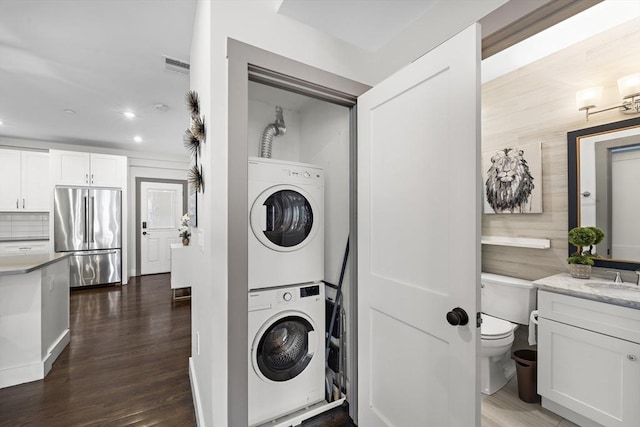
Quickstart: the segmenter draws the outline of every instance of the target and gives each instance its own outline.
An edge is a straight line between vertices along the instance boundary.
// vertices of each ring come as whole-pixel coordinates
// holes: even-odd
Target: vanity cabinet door
[[[539,327],[538,394],[604,426],[629,427],[640,426],[640,344],[635,343],[546,319],[541,317]]]

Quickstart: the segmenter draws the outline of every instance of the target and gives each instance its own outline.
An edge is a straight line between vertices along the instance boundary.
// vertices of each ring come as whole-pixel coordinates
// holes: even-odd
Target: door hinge
[[[481,312],[477,312],[476,317],[476,327],[479,328],[480,328],[482,323]]]

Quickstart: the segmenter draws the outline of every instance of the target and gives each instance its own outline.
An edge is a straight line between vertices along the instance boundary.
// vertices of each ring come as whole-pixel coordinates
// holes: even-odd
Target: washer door
[[[250,222],[253,233],[262,244],[271,249],[283,252],[295,251],[307,245],[313,238],[317,231],[318,207],[308,193],[301,188],[289,185],[279,185],[270,188],[260,194],[255,201],[251,209]]]
[[[300,313],[284,313],[275,320],[270,320],[258,333],[252,349],[252,356],[254,367],[257,373],[265,379],[277,382],[289,381],[304,371],[311,361],[316,351],[317,339],[316,332],[310,321]]]

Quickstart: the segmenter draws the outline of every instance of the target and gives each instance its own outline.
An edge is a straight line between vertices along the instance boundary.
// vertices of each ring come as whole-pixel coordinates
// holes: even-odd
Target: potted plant
[[[595,245],[601,242],[604,237],[604,232],[600,229],[596,227],[576,227],[569,231],[568,236],[568,241],[577,248],[577,251],[567,258],[568,263],[571,276],[576,278],[589,279],[591,276],[591,266],[595,264],[593,259],[599,257],[595,251]]]
[[[178,230],[179,231],[179,235],[182,239],[182,242],[184,246],[185,246],[189,245],[190,239],[191,234],[189,225],[190,219],[190,217],[188,213],[186,213],[182,216],[181,221],[181,225]]]

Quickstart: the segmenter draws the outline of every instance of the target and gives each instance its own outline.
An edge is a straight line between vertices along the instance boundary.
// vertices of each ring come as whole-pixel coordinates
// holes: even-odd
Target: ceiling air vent
[[[168,70],[177,72],[185,74],[189,74],[190,64],[171,57],[164,56],[165,69]]]

